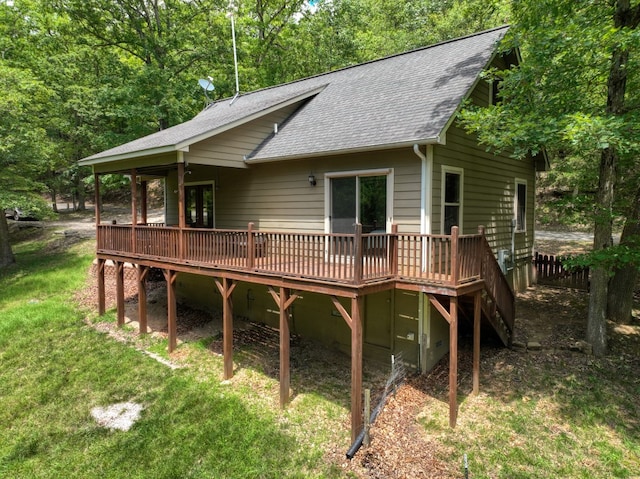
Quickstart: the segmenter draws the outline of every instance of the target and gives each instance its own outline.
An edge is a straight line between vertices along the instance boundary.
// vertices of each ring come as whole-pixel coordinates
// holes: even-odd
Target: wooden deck
[[[169,350],[175,349],[177,343],[175,285],[178,272],[187,272],[213,277],[223,299],[223,343],[225,380],[233,375],[232,343],[233,311],[232,294],[238,280],[266,285],[280,311],[281,362],[280,369],[280,401],[282,406],[289,401],[289,339],[288,320],[290,308],[300,291],[318,292],[328,296],[351,330],[352,364],[352,402],[351,411],[352,439],[358,434],[362,426],[362,334],[364,297],[374,292],[393,288],[408,289],[429,294],[429,300],[450,324],[450,425],[455,426],[457,413],[457,341],[459,297],[473,297],[474,349],[474,392],[479,386],[480,321],[483,314],[506,344],[510,341],[515,315],[513,293],[499,267],[481,227],[477,235],[459,235],[457,226],[450,235],[426,235],[398,233],[395,226],[390,234],[362,234],[360,225],[356,226],[353,234],[336,234],[268,231],[256,230],[251,223],[246,230],[199,229],[166,226],[162,224],[97,224],[98,289],[100,314],[104,313],[104,265],[107,260],[115,261],[116,271],[118,324],[124,324],[123,264],[132,263],[137,267],[141,332],[146,331],[146,276],[150,267],[161,268],[167,283]],[[344,307],[337,297],[350,298],[351,310]]]
[[[310,282],[342,284],[356,287],[387,280],[398,280],[453,288],[482,278],[482,255],[484,238],[481,234],[471,235],[362,234],[357,231],[353,234],[296,233],[253,230],[252,224],[245,230],[195,229],[146,225],[98,225],[97,254],[123,257],[133,262],[137,259],[157,262],[159,266],[176,265],[216,271],[232,271],[300,279]]]

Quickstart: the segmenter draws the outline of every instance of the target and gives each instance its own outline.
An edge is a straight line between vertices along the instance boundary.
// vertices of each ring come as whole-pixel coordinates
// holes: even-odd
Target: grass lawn
[[[348,413],[344,406],[312,395],[305,399],[306,405],[282,412],[268,400],[261,399],[261,390],[220,383],[221,360],[194,344],[192,354],[206,357],[200,368],[171,369],[128,345],[114,340],[88,326],[83,319],[89,312],[80,310],[73,300],[73,292],[85,285],[86,275],[93,256],[93,244],[85,241],[67,249],[45,241],[23,241],[14,247],[18,262],[0,274],[0,425],[0,478],[253,478],[340,477],[339,471],[323,461],[323,445],[335,439],[348,441],[349,432],[342,421]],[[128,431],[105,429],[91,417],[90,409],[128,401],[139,403],[144,407],[139,421]],[[263,387],[271,387],[272,380],[246,370],[244,376],[255,374]],[[309,422],[300,411],[313,408],[317,420]],[[296,422],[306,422],[317,430],[299,431]],[[332,423],[324,431],[318,428],[323,420]],[[115,321],[112,312],[105,320]]]
[[[35,240],[24,239],[14,246],[18,263],[0,272],[0,478],[309,478],[464,477],[462,457],[467,454],[471,478],[640,478],[640,323],[610,327],[611,355],[598,359],[543,343],[543,351],[522,353],[502,348],[483,349],[481,393],[472,397],[468,351],[461,349],[458,426],[448,428],[446,361],[429,374],[412,379],[390,400],[372,430],[372,443],[348,463],[343,457],[349,445],[350,366],[333,353],[313,353],[293,344],[292,403],[283,411],[278,406],[277,362],[260,360],[261,345],[243,344],[236,349],[234,379],[222,383],[222,357],[214,353],[217,336],[183,343],[169,359],[165,340],[151,335],[140,338],[125,326],[117,341],[99,326],[115,324],[114,310],[101,319],[75,302],[76,292],[86,286],[87,274],[94,255],[94,241],[69,244],[43,236]],[[525,318],[536,309],[552,318],[545,329],[534,316],[521,330],[566,339],[571,332],[556,328],[568,314],[579,318],[586,298],[555,291],[521,304],[519,316]],[[127,431],[104,428],[93,419],[91,409],[130,401],[143,407],[140,419]],[[172,369],[141,352],[146,349],[184,367]],[[381,379],[365,365],[365,388]]]

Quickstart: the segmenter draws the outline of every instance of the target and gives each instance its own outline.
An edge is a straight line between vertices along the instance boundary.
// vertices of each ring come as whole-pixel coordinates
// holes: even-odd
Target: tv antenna
[[[231,21],[232,38],[233,46],[234,67],[235,71],[235,79],[236,91],[234,96],[229,105],[231,106],[238,96],[239,94],[239,82],[238,75],[237,54],[235,33],[234,16],[234,12],[236,9],[234,2],[234,0],[230,0],[229,5],[229,11],[227,14]]]
[[[208,92],[214,91],[215,87],[213,83],[213,80],[211,76],[209,76],[205,79],[199,79],[198,82],[199,85],[203,90],[206,101],[206,107],[214,101],[208,96]]]

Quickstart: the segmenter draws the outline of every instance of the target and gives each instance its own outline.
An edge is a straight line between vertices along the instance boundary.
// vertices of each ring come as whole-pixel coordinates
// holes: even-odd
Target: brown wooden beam
[[[116,284],[116,295],[117,317],[117,325],[121,328],[124,324],[125,313],[124,300],[124,262],[120,261],[114,262],[115,266]]]
[[[167,285],[168,330],[168,352],[171,353],[177,348],[177,309],[175,288],[175,284],[177,276],[177,272],[166,268],[163,272]]]
[[[454,285],[458,285],[459,275],[459,263],[458,252],[459,230],[458,226],[453,226],[451,230],[451,280]]]
[[[148,185],[147,181],[141,181],[141,223],[146,225],[148,222],[147,218],[148,212],[148,203],[147,205],[148,197]]]
[[[223,355],[224,367],[223,378],[226,380],[233,378],[233,309],[232,294],[236,284],[232,282],[229,278],[222,278],[222,283],[216,279],[215,283],[222,296],[223,302]]]
[[[354,249],[354,268],[353,272],[354,278],[354,284],[361,284],[363,277],[363,259],[362,236],[362,226],[360,223],[356,223],[355,226]]]
[[[131,215],[132,219],[131,222],[134,227],[137,223],[137,207],[138,203],[137,184],[137,171],[134,167],[130,172],[131,178]]]
[[[136,251],[136,236],[137,214],[137,172],[134,167],[131,171],[131,225],[132,223],[131,232],[131,250],[134,254]]]
[[[98,173],[94,173],[94,208],[95,220],[96,226],[99,225],[101,220],[100,215],[100,209],[101,211],[100,204],[101,201],[100,196],[100,181]]]
[[[476,292],[474,296],[474,322],[473,345],[473,394],[477,395],[479,393],[480,377],[480,354],[481,332],[481,292]]]
[[[280,347],[279,355],[280,363],[280,407],[284,407],[289,402],[290,396],[290,343],[289,310],[286,304],[290,298],[288,290],[284,288],[280,288],[279,308],[280,312],[279,325]]]
[[[363,338],[362,315],[364,311],[364,298],[362,296],[351,300],[351,317],[352,321],[351,328],[351,360],[352,364],[351,381],[351,440],[355,441],[363,427],[362,408],[362,384],[363,352]]]
[[[332,301],[337,310],[341,315],[347,324],[350,328],[353,328],[351,315],[347,312],[343,305],[340,302],[337,297],[333,296],[329,297]]]
[[[447,322],[451,323],[451,320],[450,313],[435,296],[434,296],[430,294],[428,296],[430,303],[434,306]]]
[[[183,229],[186,227],[185,206],[185,192],[184,183],[185,167],[184,162],[178,162],[178,215],[180,232],[179,239],[179,256],[182,260],[185,256],[184,237]]]
[[[138,299],[138,310],[139,332],[141,334],[147,334],[147,286],[146,279],[149,271],[149,267],[141,265],[137,265],[136,269],[137,271]]]
[[[104,315],[106,307],[105,282],[105,260],[97,257],[97,276],[98,298],[98,312],[100,316]]]
[[[457,417],[457,387],[458,335],[458,329],[457,325],[458,321],[458,297],[451,297],[450,302],[450,319],[449,323],[450,327],[450,360],[449,383],[449,423],[451,428],[456,427]]]
[[[288,321],[290,314],[289,310],[294,301],[299,298],[299,294],[291,294],[288,289],[281,287],[278,294],[271,285],[268,290],[279,308],[280,316],[279,333],[280,331],[280,406],[283,407],[289,402],[290,396],[290,330]]]

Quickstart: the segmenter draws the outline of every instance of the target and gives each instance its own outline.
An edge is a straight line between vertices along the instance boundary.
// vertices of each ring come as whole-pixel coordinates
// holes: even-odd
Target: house
[[[116,263],[118,283],[118,322],[123,323],[122,266],[126,261],[138,267],[141,330],[146,331],[146,276],[150,267],[161,268],[167,281],[169,350],[176,346],[176,298],[223,310],[225,378],[232,377],[232,314],[236,314],[280,328],[280,399],[283,406],[289,399],[289,336],[291,331],[319,339],[352,353],[352,435],[362,426],[362,358],[389,358],[392,354],[417,370],[427,371],[447,352],[451,357],[450,392],[451,425],[456,420],[457,350],[458,324],[469,324],[474,333],[474,390],[478,388],[480,328],[510,344],[515,313],[513,290],[529,284],[532,251],[535,173],[540,164],[533,158],[522,160],[490,153],[456,124],[456,115],[465,99],[482,106],[496,100],[496,89],[480,75],[491,66],[503,67],[518,61],[516,53],[498,54],[497,45],[508,29],[504,27],[215,102],[189,121],[84,159],[79,163],[93,166],[98,203],[101,174],[120,173],[132,176],[132,223],[112,225],[96,212],[100,310],[104,311],[104,261]],[[165,223],[147,224],[147,180],[163,178],[165,187]]]

